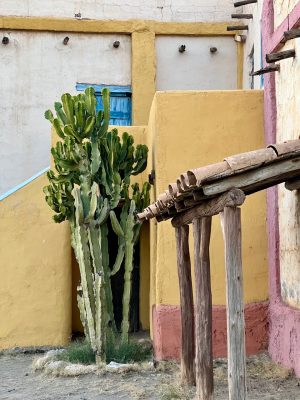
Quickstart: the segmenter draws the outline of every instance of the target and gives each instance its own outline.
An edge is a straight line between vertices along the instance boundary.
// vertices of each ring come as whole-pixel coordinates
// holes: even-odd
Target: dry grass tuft
[[[277,380],[284,380],[288,379],[293,376],[293,370],[285,367],[279,364],[274,363],[271,359],[267,354],[261,354],[258,356],[252,356],[248,358],[247,363],[247,373],[250,378],[255,378],[259,377],[268,380],[276,379]]]

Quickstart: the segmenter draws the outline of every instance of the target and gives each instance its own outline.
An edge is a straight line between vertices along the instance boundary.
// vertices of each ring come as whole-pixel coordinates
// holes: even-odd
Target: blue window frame
[[[127,126],[131,125],[132,117],[131,119],[132,109],[132,93],[131,86],[118,86],[100,85],[84,83],[76,83],[76,90],[80,92],[84,91],[88,87],[93,87],[95,90],[97,102],[97,110],[103,109],[102,97],[101,93],[103,88],[108,88],[110,91],[110,113],[111,117],[110,121],[110,125]]]

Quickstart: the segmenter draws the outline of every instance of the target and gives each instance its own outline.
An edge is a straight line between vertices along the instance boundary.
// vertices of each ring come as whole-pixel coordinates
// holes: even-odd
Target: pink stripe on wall
[[[284,304],[281,299],[280,288],[279,233],[278,216],[278,203],[277,186],[267,190],[267,218],[268,240],[269,270],[269,294],[270,298],[269,313],[270,324],[269,337],[269,350],[270,354],[274,360],[294,369],[296,374],[300,377],[300,311],[292,308]],[[300,19],[300,1],[278,28],[274,32],[274,12],[272,0],[265,0],[263,5],[262,20],[263,53],[266,54],[272,51],[280,49],[282,45],[281,40],[285,31],[294,27],[298,26]],[[267,144],[276,141],[276,121],[277,117],[276,98],[275,73],[272,73],[265,76],[264,86],[264,96],[265,140]]]
[[[284,20],[276,29],[275,32],[273,28],[273,30],[268,38],[268,49],[267,47],[268,52],[273,52],[271,51],[279,50],[283,45],[281,42],[282,38],[283,40],[284,32],[290,29],[295,28],[299,26],[300,18],[300,2],[297,3],[297,4],[287,17]],[[274,12],[273,14],[273,21],[274,19]]]

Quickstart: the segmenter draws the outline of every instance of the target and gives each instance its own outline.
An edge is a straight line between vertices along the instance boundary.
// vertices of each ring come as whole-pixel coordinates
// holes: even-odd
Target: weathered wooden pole
[[[288,31],[284,32],[284,38],[283,43],[287,42],[286,41],[300,37],[300,28],[295,28],[297,29],[292,29]]]
[[[248,30],[248,25],[241,25],[237,26],[227,26],[227,31],[233,31]]]
[[[239,7],[245,5],[257,3],[257,0],[241,0],[243,1],[239,1],[234,3],[234,7]]]
[[[243,293],[242,258],[241,235],[241,212],[240,208],[234,207],[225,207],[223,214],[223,232],[225,245],[226,285],[227,309],[227,341],[228,363],[228,374],[229,400],[246,400],[246,363],[245,340],[245,323],[244,316]]]
[[[196,375],[197,395],[197,399],[202,400],[213,400],[213,363],[212,340],[212,296],[211,289],[210,266],[209,248],[211,231],[211,223],[212,217],[195,218],[193,221],[195,272],[195,345],[196,349],[195,362]]]
[[[275,53],[266,54],[266,62],[268,63],[272,63],[285,59],[290,58],[294,58],[296,55],[296,51],[293,49]]]
[[[189,225],[183,225],[175,228],[176,236],[177,257],[178,273],[180,294],[181,314],[181,326],[182,330],[181,349],[181,377],[182,383],[193,385],[195,384],[195,372],[194,363],[195,355],[194,332],[194,326],[193,295],[191,275],[191,264],[189,250]]]
[[[279,72],[280,70],[280,65],[278,64],[270,64],[270,65],[266,67],[256,71],[249,74],[251,76],[257,76],[262,75],[268,73],[275,72]]]
[[[238,19],[253,19],[253,14],[231,14],[231,18]]]

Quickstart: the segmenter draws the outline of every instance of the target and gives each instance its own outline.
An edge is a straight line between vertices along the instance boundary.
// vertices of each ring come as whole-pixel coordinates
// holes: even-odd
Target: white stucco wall
[[[275,28],[279,26],[284,20],[287,16],[292,10],[299,1],[300,0],[274,0],[274,24]]]
[[[156,84],[157,90],[184,90],[237,89],[237,49],[235,41],[232,37],[205,37],[169,36],[157,36],[156,41],[157,70],[156,77],[157,82]],[[185,45],[187,50],[183,53],[179,53],[178,49],[180,45]],[[209,47],[217,47],[217,52],[212,54]]]
[[[49,165],[50,161],[50,125],[44,118],[44,111],[53,106],[54,101],[58,100],[61,94],[65,92],[75,93],[75,82],[123,85],[131,85],[131,41],[130,36],[122,35],[99,35],[47,33],[37,33],[13,31],[10,35],[10,43],[2,47],[0,55],[0,91],[1,95],[0,108],[0,168],[1,172],[0,187],[0,195],[21,183]],[[112,45],[113,41],[118,39],[121,43],[119,49],[114,49]],[[62,42],[65,36],[69,36],[70,40],[66,47]]]
[[[253,48],[254,50],[253,54],[254,60],[254,71],[258,70],[262,68],[262,62],[261,41],[261,19],[263,0],[258,0],[257,4],[251,4],[237,9],[237,13],[240,11],[247,14],[253,14],[253,19],[245,19],[239,22],[248,25],[249,29],[248,32],[244,33],[247,37],[246,41],[244,45],[244,57],[243,80],[243,89],[250,89],[252,79],[249,75],[251,69],[251,65],[250,56]],[[260,76],[253,77],[254,89],[258,89],[262,88],[263,82]]]
[[[285,189],[283,185],[279,185],[279,207],[280,256],[281,295],[284,301],[292,306],[300,308],[300,253],[299,249],[300,243],[300,192],[290,192]],[[298,139],[300,134],[300,98],[299,94],[300,84],[300,56],[293,59],[280,60],[281,72],[276,74],[277,119],[277,141],[280,142],[291,139]],[[288,42],[282,50],[295,48],[296,54],[300,55],[300,39],[296,39]]]
[[[121,0],[22,0],[0,0],[0,15],[49,16],[67,17],[72,18],[74,14],[80,12],[83,18],[100,19],[129,19],[133,18],[150,19],[166,21],[225,21],[230,20],[230,13],[233,9],[233,0],[133,0],[119,1]]]

